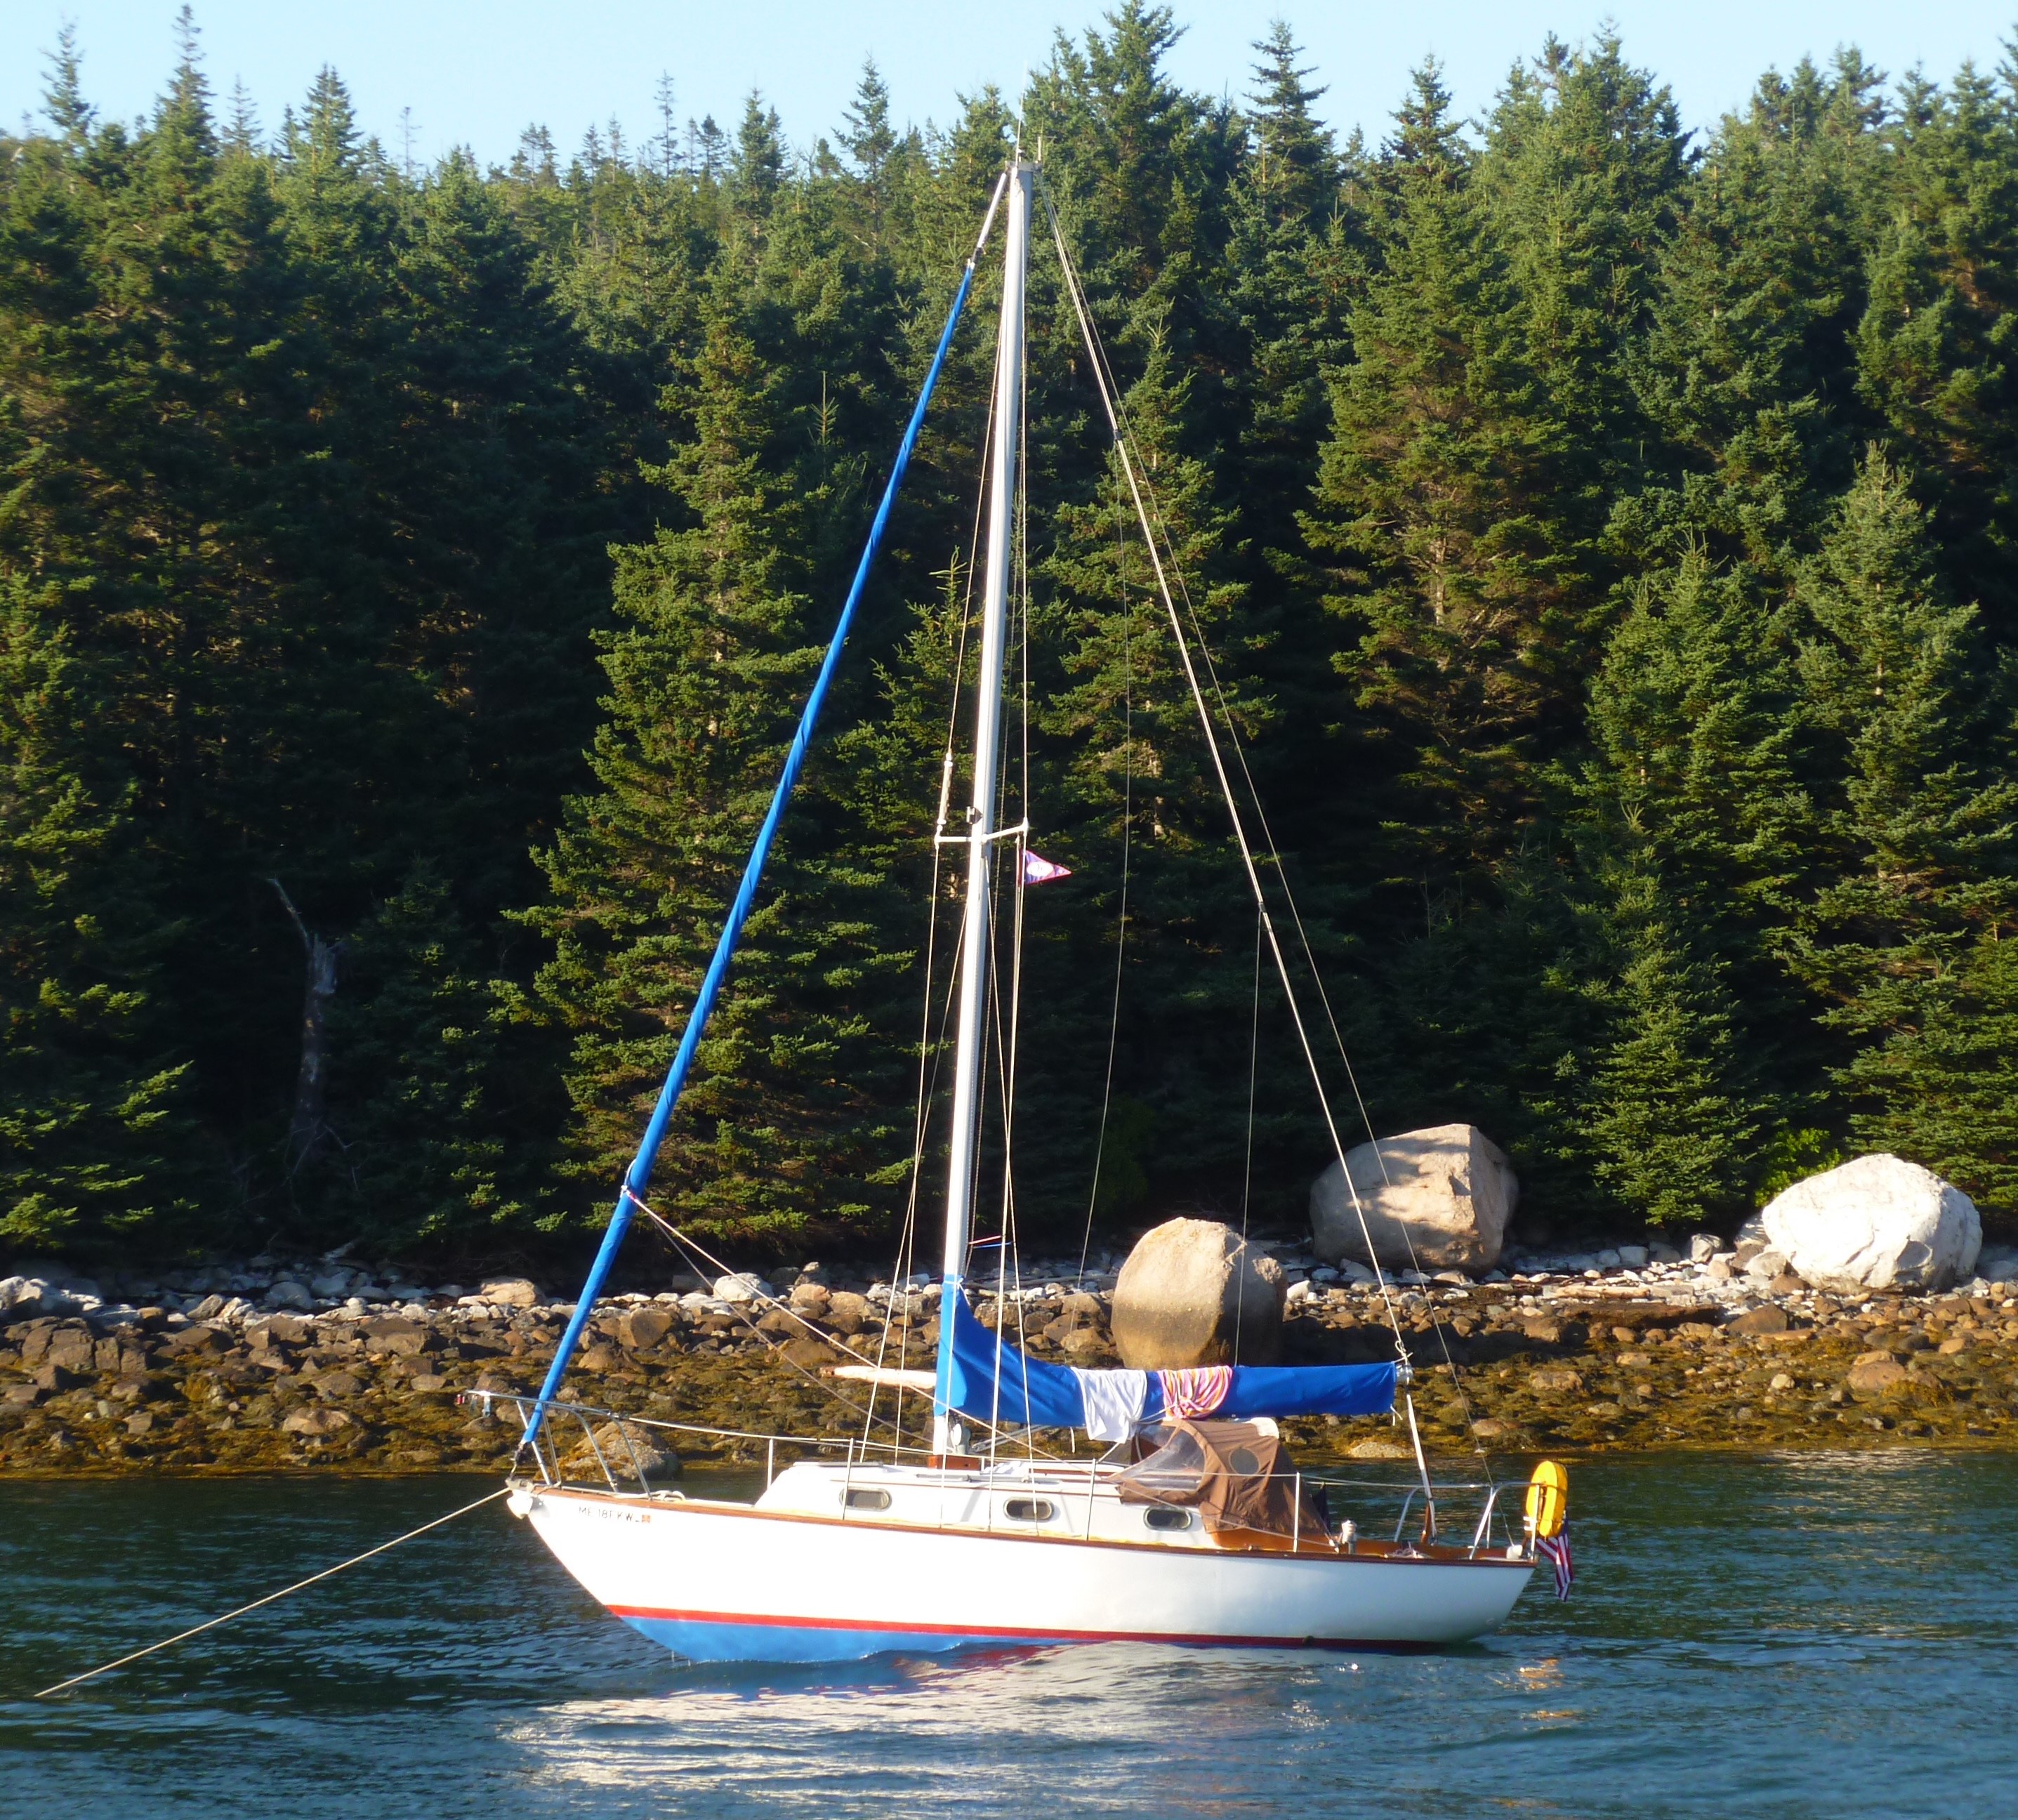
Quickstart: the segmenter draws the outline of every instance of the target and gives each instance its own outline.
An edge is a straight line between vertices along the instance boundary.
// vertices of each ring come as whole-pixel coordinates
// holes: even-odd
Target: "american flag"
[[[1539,1539],[1537,1544],[1539,1552],[1553,1564],[1558,1601],[1568,1599],[1574,1577],[1574,1569],[1567,1525],[1555,1536]]]

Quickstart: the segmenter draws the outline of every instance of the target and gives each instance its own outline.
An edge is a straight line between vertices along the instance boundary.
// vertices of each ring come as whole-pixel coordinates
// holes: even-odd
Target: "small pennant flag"
[[[1539,1540],[1538,1551],[1550,1561],[1553,1569],[1558,1601],[1568,1599],[1574,1577],[1574,1570],[1568,1532],[1567,1526],[1555,1536]]]
[[[1033,851],[1025,848],[1023,856],[1023,881],[1025,885],[1038,885],[1071,877],[1071,869],[1045,859]]]

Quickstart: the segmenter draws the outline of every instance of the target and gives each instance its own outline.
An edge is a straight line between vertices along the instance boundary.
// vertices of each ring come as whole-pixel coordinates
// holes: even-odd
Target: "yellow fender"
[[[1568,1496],[1568,1474],[1564,1466],[1546,1459],[1535,1465],[1525,1493],[1524,1509],[1526,1524],[1532,1534],[1539,1539],[1552,1538],[1561,1532],[1567,1519]]]

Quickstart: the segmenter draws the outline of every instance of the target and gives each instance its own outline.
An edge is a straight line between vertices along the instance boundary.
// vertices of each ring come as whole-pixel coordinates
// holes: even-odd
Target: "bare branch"
[[[306,950],[313,954],[315,946],[315,941],[284,888],[277,877],[269,877],[267,881],[273,888],[286,909],[302,941]]]

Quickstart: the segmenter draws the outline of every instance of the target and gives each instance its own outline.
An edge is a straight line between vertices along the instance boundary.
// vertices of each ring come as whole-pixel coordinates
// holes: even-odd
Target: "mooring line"
[[[212,1629],[304,1589],[475,1511],[506,1495],[511,1488],[506,1486],[359,1554],[193,1627],[42,1690],[31,1697],[38,1699],[55,1695]]]

